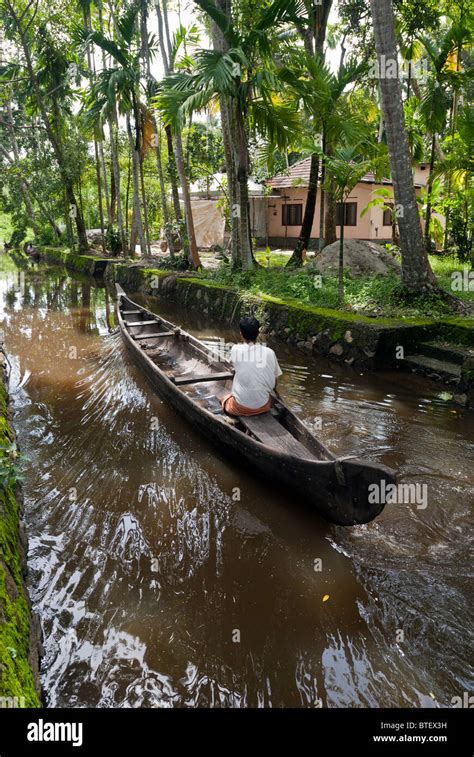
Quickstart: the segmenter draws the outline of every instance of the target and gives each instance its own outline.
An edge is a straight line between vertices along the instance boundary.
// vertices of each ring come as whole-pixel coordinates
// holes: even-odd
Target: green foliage
[[[183,141],[185,145],[187,173],[190,182],[198,181],[203,191],[208,187],[214,174],[221,172],[224,166],[224,153],[222,131],[217,125],[207,124],[200,122],[196,122],[183,131]]]
[[[109,226],[106,232],[106,246],[109,251],[114,255],[118,255],[121,251],[122,247],[120,236],[117,228]]]
[[[0,440],[0,489],[5,489],[9,487],[13,487],[21,477],[20,470],[20,456],[15,443],[4,439]]]

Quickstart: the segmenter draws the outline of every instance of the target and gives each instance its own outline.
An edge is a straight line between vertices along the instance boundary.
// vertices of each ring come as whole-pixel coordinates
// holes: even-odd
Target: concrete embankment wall
[[[41,652],[41,636],[38,618],[31,610],[25,585],[27,542],[23,520],[23,505],[21,489],[16,480],[17,455],[14,432],[10,420],[6,374],[7,364],[4,354],[0,351],[0,707],[38,707],[40,703],[39,659]]]

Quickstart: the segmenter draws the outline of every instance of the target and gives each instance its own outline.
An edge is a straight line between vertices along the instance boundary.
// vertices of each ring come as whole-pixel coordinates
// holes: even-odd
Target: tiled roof
[[[274,189],[279,189],[297,187],[308,187],[309,183],[310,168],[311,162],[311,156],[299,161],[291,166],[286,173],[278,175],[265,182]],[[391,179],[386,178],[376,181],[375,177],[373,172],[369,172],[362,177],[360,181],[364,183],[392,184]],[[414,186],[421,186],[419,183]]]
[[[292,165],[285,174],[281,174],[269,179],[266,183],[274,189],[287,188],[298,186],[302,186],[307,187],[309,184],[311,157],[308,157]]]

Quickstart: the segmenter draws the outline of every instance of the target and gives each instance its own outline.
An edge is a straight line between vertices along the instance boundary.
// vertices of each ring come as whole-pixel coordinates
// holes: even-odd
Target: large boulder
[[[354,276],[385,275],[390,272],[401,274],[400,265],[392,255],[380,245],[374,242],[359,240],[345,240],[344,245],[344,268]],[[338,270],[340,241],[339,240],[325,248],[315,256],[313,265],[322,273],[336,274]]]

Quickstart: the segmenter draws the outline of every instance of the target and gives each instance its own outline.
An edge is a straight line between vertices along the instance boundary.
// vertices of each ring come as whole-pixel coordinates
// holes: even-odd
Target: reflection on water
[[[244,707],[249,706],[449,706],[452,697],[470,689],[468,584],[470,577],[473,430],[468,413],[441,400],[438,388],[406,374],[364,375],[322,360],[314,361],[288,347],[275,344],[284,371],[280,392],[305,422],[323,417],[321,436],[336,454],[363,454],[397,468],[405,479],[429,484],[429,502],[425,511],[408,506],[388,507],[376,522],[349,530],[325,524],[290,498],[223,457],[156,396],[124,351],[119,335],[114,333],[113,304],[105,290],[57,271],[19,271],[4,258],[1,279],[3,333],[12,365],[16,425],[25,459],[25,493],[29,540],[30,589],[44,629],[43,685],[50,706]],[[161,313],[210,343],[235,341],[236,332],[166,305]]]

